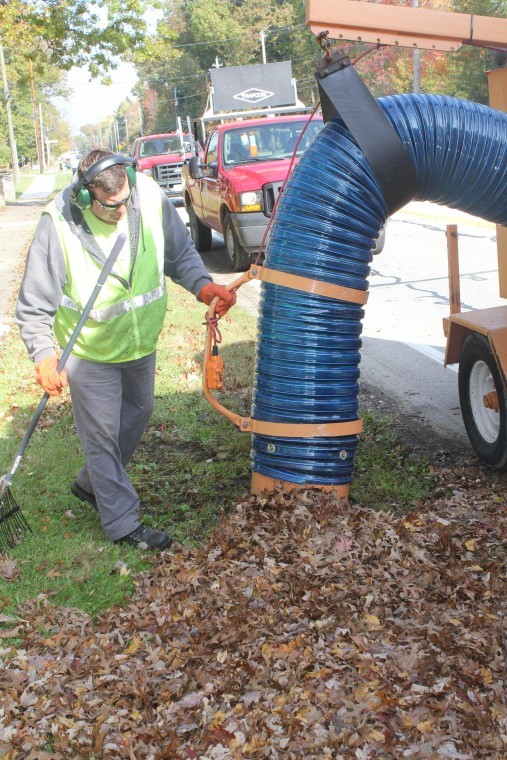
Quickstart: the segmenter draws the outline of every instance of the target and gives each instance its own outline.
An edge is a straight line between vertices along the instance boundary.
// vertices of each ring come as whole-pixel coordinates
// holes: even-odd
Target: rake
[[[49,396],[46,391],[40,402],[19,448],[10,471],[0,478],[0,556],[22,540],[24,533],[32,531],[20,508],[10,490],[11,484],[32,435],[46,406]],[[92,292],[85,306],[67,345],[63,351],[57,366],[57,372],[61,372],[92,309],[97,297],[109,274],[126,240],[127,235],[120,233],[102,269]]]

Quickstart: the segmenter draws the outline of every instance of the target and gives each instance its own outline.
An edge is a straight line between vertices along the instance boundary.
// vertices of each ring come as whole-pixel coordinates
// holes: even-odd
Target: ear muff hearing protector
[[[136,178],[135,159],[128,157],[115,155],[111,155],[101,159],[91,166],[73,186],[71,196],[71,202],[82,210],[90,208],[92,204],[93,200],[91,193],[87,186],[96,176],[106,169],[115,165],[125,165],[128,182],[131,189],[136,185]]]

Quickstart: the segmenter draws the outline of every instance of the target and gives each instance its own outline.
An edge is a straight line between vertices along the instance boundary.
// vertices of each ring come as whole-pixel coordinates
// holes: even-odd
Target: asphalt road
[[[25,193],[16,202],[0,208],[0,339],[10,328],[13,322],[12,315],[14,302],[17,295],[21,273],[25,255],[42,210],[54,187],[55,177],[51,174],[34,176],[31,184]]]
[[[459,406],[457,365],[443,367],[445,345],[441,319],[449,314],[446,224],[458,224],[462,304],[464,310],[499,305],[495,229],[493,225],[461,212],[427,203],[412,203],[390,218],[384,252],[373,259],[370,280],[370,294],[363,322],[363,342],[361,366],[361,404],[394,415],[403,438],[422,453],[441,451],[456,457],[474,457],[464,427]],[[202,257],[217,281],[229,283],[239,276],[228,266],[221,236],[214,234],[212,250]],[[239,303],[253,314],[257,314],[260,283],[252,281],[238,291]],[[186,219],[185,210],[180,208],[180,214]]]

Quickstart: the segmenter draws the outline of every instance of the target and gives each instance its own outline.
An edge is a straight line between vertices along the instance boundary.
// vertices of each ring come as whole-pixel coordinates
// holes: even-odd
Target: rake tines
[[[19,506],[12,495],[9,488],[6,488],[1,496],[0,505],[0,555],[6,553],[7,549],[11,548],[21,541],[25,532],[32,532],[30,527]]]

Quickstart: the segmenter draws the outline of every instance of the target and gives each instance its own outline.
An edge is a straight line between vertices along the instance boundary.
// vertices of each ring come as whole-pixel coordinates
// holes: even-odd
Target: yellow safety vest
[[[128,288],[114,276],[108,277],[78,338],[72,353],[81,358],[104,363],[116,363],[138,359],[154,352],[163,324],[167,302],[164,272],[164,241],[162,223],[162,199],[157,185],[147,178],[140,177],[141,227],[136,260],[130,277],[131,283]],[[63,297],[55,316],[54,333],[61,346],[65,348],[72,333],[96,283],[101,265],[83,246],[52,202],[45,210],[53,220],[65,258],[67,279],[63,289]]]

